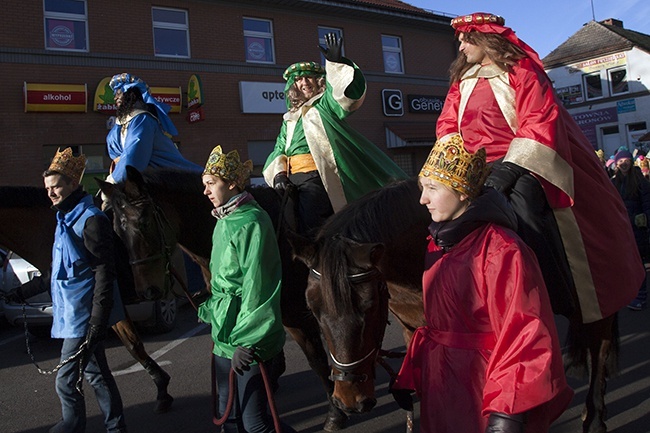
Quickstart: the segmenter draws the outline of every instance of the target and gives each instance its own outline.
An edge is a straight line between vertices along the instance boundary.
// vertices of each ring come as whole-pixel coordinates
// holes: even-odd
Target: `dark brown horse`
[[[333,395],[334,403],[348,411],[365,412],[374,405],[374,391],[372,381],[363,380],[374,375],[374,360],[380,348],[379,336],[385,324],[385,298],[389,297],[388,305],[393,313],[408,330],[423,324],[422,295],[421,282],[430,216],[425,207],[419,205],[419,190],[414,179],[386,187],[350,204],[331,218],[322,228],[314,243],[299,237],[292,240],[295,252],[311,269],[307,298],[308,303],[319,322],[333,360],[332,376],[338,379]],[[569,317],[568,353],[565,367],[576,367],[590,372],[590,381],[583,416],[583,432],[588,433],[602,433],[606,431],[604,394],[607,376],[615,372],[618,353],[618,335],[616,314],[593,323],[583,324],[579,309]],[[410,336],[407,330],[404,337],[407,342]],[[385,283],[389,291],[381,289]],[[574,302],[578,305],[575,293]]]
[[[318,320],[329,349],[332,366],[332,377],[337,379],[332,399],[337,406],[346,411],[360,413],[369,411],[376,404],[374,381],[375,371],[375,363],[380,349],[389,309],[403,327],[404,339],[407,346],[415,328],[425,325],[423,311],[421,277],[424,270],[424,255],[427,239],[427,228],[431,221],[427,209],[418,204],[419,190],[415,182],[408,180],[393,184],[371,193],[344,208],[330,219],[320,231],[315,242],[293,235],[291,241],[295,254],[312,270],[306,295],[307,303]]]
[[[114,228],[127,247],[134,272],[136,282],[143,281],[150,285],[148,293],[166,292],[171,264],[169,251],[177,244],[206,269],[211,254],[212,234],[217,220],[211,216],[212,204],[204,195],[200,176],[168,169],[146,170],[143,174],[131,167],[127,167],[127,179],[122,183],[115,185],[99,181],[102,192],[109,197],[109,202],[114,211]],[[284,236],[279,236],[283,269],[282,302],[283,322],[285,328],[302,349],[311,367],[320,378],[328,396],[332,393],[334,385],[329,378],[329,367],[317,322],[306,306],[304,292],[307,282],[307,268],[301,263],[292,259],[289,245],[284,240]],[[273,189],[259,187],[249,189],[256,200],[269,214],[276,225],[282,212],[280,197]],[[340,430],[348,418],[342,411],[330,404],[324,427],[327,431]]]
[[[56,223],[56,213],[51,207],[51,203],[44,188],[28,187],[6,187],[0,187],[0,243],[28,261],[40,270],[44,278],[48,278],[52,257],[51,255]],[[132,321],[125,310],[126,319],[114,324],[113,329],[129,352],[144,368],[151,377],[157,388],[157,400],[153,412],[164,413],[170,409],[173,399],[166,391],[171,377],[148,355]]]

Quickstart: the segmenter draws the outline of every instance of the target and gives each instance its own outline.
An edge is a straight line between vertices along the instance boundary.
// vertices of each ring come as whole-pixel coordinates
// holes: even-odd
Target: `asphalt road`
[[[177,329],[167,335],[143,335],[147,351],[173,376],[169,391],[175,399],[171,412],[159,415],[152,413],[156,390],[148,376],[130,356],[114,336],[108,340],[108,358],[123,398],[128,427],[131,433],[191,433],[219,431],[212,423],[210,404],[210,354],[211,342],[207,326],[197,323],[195,313],[188,304],[181,307]],[[9,327],[4,322],[0,328],[0,433],[43,433],[60,418],[59,402],[54,390],[54,377],[39,374],[27,355],[22,329]],[[626,309],[620,313],[621,347],[620,375],[609,382],[607,395],[609,431],[613,433],[650,433],[650,309],[635,313]],[[306,361],[295,342],[288,339],[286,346],[287,371],[280,381],[280,388],[276,396],[276,403],[283,420],[300,432],[319,432],[327,410],[324,395],[316,377],[308,368]],[[369,414],[352,416],[345,433],[372,432],[393,433],[405,431],[405,414],[387,393],[388,376],[380,367],[376,383],[378,404]],[[577,394],[570,407],[552,427],[551,433],[577,433],[581,431],[580,413],[587,389],[586,381],[569,379]],[[37,361],[43,368],[52,369],[58,361],[60,341],[31,338],[31,345]],[[90,387],[86,384],[87,395],[88,433],[104,432],[100,413]],[[387,331],[384,349],[403,349],[400,330],[392,324]],[[558,328],[563,335],[565,324],[559,319]],[[416,403],[416,432],[418,424],[419,403]],[[398,368],[400,360],[393,360],[392,367]]]

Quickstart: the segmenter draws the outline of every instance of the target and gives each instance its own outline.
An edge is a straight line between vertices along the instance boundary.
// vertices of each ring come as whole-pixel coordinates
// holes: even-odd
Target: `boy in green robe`
[[[276,357],[280,356],[285,340],[285,332],[282,324],[280,307],[281,269],[280,255],[270,217],[244,188],[252,169],[252,161],[241,162],[237,150],[224,154],[220,145],[216,146],[210,155],[202,176],[205,194],[214,206],[211,214],[218,220],[213,233],[213,244],[210,262],[211,282],[211,297],[198,307],[199,320],[211,324],[214,344],[215,373],[218,389],[220,414],[225,412],[229,390],[229,376],[231,368],[238,374],[235,404],[223,428],[224,433],[243,431],[250,432],[274,432],[274,423],[267,410],[268,403],[257,359],[270,367]],[[283,425],[283,432],[294,432],[291,427]]]

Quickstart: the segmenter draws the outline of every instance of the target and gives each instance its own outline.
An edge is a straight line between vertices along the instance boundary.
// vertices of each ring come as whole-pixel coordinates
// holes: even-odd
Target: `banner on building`
[[[240,91],[240,95],[241,109],[243,113],[285,113],[287,110],[284,91],[285,83],[257,82],[248,82],[242,81],[239,83]]]
[[[167,104],[171,107],[170,113],[180,113],[182,104],[182,97],[181,86],[177,87],[149,87],[150,93],[157,101]]]
[[[204,102],[202,86],[200,78],[198,75],[195,74],[190,77],[188,84],[187,97],[188,102],[187,103],[188,110],[195,109],[202,106]]]
[[[580,113],[575,113],[571,115],[590,142],[594,148],[598,148],[597,133],[597,126],[604,124],[610,124],[618,122],[618,116],[616,107],[610,107],[601,109],[588,111]]]
[[[24,108],[25,112],[87,112],[87,88],[86,84],[53,84],[31,83],[24,82]]]

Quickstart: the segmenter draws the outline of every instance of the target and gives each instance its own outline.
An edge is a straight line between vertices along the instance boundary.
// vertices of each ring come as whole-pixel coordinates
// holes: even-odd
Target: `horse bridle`
[[[165,234],[165,226],[171,229],[171,225],[160,207],[149,198],[131,203],[135,206],[146,204],[150,204],[153,210],[153,215],[157,230],[159,234],[162,247],[160,252],[140,259],[133,260],[129,260],[129,265],[138,265],[161,259],[164,259],[166,281],[169,281],[171,289],[173,278],[172,274],[171,253],[172,248],[168,243]]]
[[[377,354],[380,352],[385,330],[385,325],[378,336],[375,347],[370,350],[365,356],[355,361],[348,363],[343,363],[337,360],[332,352],[328,348],[328,354],[334,368],[341,373],[335,375],[332,370],[329,378],[333,381],[365,382],[368,378],[367,374],[358,374],[354,373],[355,369],[369,359],[375,359]],[[381,323],[387,323],[388,319],[388,292],[386,283],[382,279],[382,274],[375,266],[370,269],[363,272],[347,275],[346,278],[351,284],[359,284],[371,281],[376,279],[381,280],[381,284],[379,288]],[[322,274],[313,268],[310,268],[310,275],[319,282]]]

